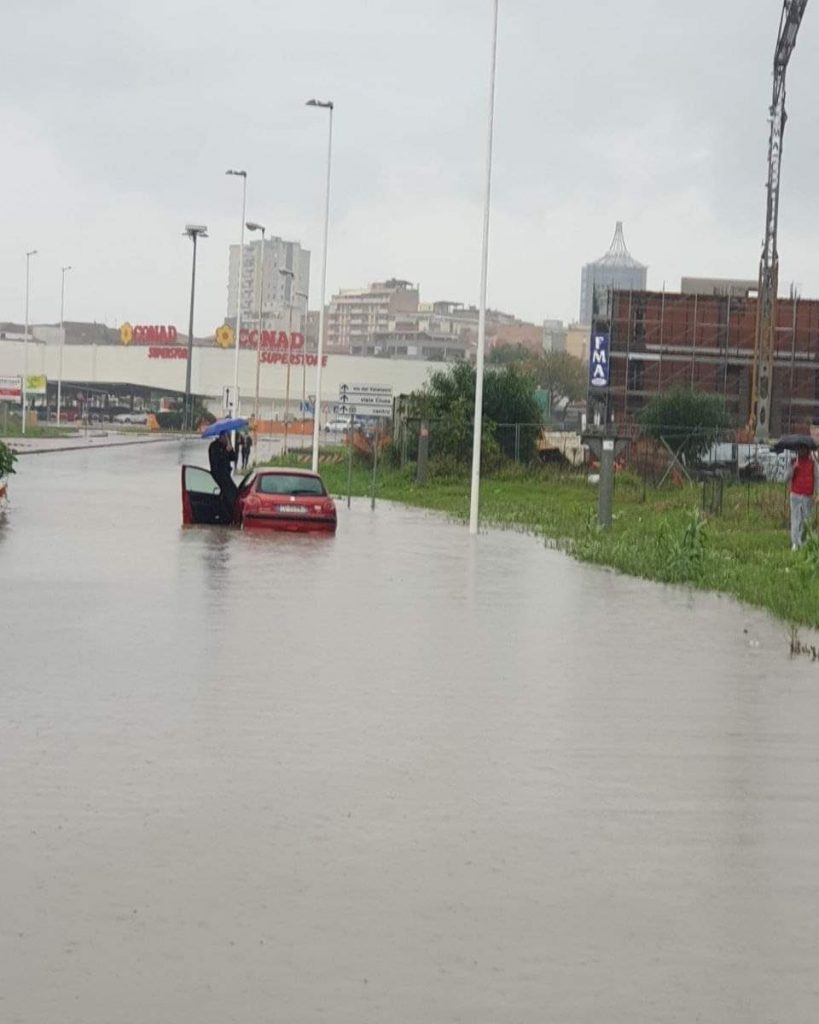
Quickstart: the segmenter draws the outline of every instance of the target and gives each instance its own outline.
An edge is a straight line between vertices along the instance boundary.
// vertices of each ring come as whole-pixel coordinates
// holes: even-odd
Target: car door
[[[230,520],[225,510],[222,498],[221,489],[209,471],[200,467],[183,465],[181,471],[182,507],[182,520],[184,525],[200,524],[205,525],[229,524]]]

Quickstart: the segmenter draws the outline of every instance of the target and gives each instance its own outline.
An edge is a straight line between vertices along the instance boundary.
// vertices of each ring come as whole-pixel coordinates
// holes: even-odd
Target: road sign
[[[235,386],[231,385],[225,385],[222,390],[222,405],[223,415],[226,416],[236,408],[235,402],[236,394]]]
[[[363,384],[341,384],[339,388],[339,401],[345,412],[352,406],[359,415],[388,418],[392,417],[392,390],[390,386]]]
[[[0,376],[0,401],[5,401],[20,402],[22,398],[22,377],[18,376]]]

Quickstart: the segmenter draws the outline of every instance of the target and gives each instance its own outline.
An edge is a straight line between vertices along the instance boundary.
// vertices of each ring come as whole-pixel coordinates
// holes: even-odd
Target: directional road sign
[[[344,409],[349,410],[352,406],[359,415],[388,418],[392,417],[392,388],[384,385],[358,384],[341,384],[339,388],[339,402]]]

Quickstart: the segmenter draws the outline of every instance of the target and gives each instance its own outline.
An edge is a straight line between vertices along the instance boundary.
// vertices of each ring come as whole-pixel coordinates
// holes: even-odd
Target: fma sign
[[[608,387],[610,378],[610,366],[609,359],[610,337],[607,333],[592,334],[590,350],[589,375],[589,383],[592,388],[603,388]]]

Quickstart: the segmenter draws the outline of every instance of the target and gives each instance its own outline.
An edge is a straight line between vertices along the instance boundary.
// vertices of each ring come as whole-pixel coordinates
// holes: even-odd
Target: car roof
[[[258,475],[297,475],[313,477],[319,477],[319,474],[301,467],[261,467],[254,472]]]

